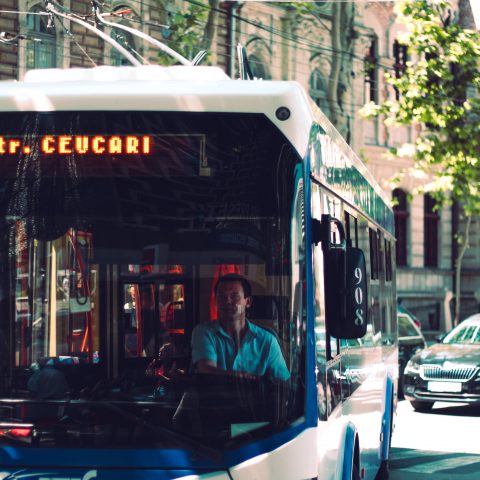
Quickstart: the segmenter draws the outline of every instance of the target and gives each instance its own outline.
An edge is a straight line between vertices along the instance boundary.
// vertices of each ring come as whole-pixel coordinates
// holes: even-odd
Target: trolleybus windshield
[[[0,443],[42,446],[104,447],[128,445],[178,447],[181,438],[224,449],[286,427],[304,414],[304,302],[302,295],[304,244],[300,162],[278,130],[262,115],[232,114],[133,112],[75,112],[29,113],[0,113],[0,439]],[[280,350],[289,372],[288,380],[262,376],[253,368],[251,378],[197,373],[191,354],[192,330],[201,323],[218,322],[214,286],[224,273],[239,273],[251,283],[254,298],[248,314],[250,329],[259,328]]]

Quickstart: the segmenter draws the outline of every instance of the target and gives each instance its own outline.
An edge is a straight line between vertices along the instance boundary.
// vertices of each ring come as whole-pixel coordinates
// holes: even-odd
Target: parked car
[[[415,410],[422,411],[430,411],[436,401],[470,403],[480,403],[480,314],[475,314],[462,322],[447,334],[437,343],[415,354],[407,363],[404,372],[403,379],[404,397],[410,401]]]
[[[400,314],[408,316],[411,321],[419,328],[417,329],[421,329],[421,323],[419,319],[408,309],[402,305],[401,304],[397,304],[397,314]]]
[[[398,398],[404,398],[403,387],[404,370],[408,362],[413,355],[426,347],[426,342],[424,337],[413,318],[407,312],[403,312],[399,310],[397,314],[398,333],[399,353],[399,371],[398,394]]]

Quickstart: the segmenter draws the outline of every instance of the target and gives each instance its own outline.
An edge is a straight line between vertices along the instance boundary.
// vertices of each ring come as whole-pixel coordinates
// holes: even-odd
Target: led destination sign
[[[13,155],[21,153],[28,154],[37,146],[43,155],[68,155],[73,153],[94,155],[111,154],[134,155],[139,154],[150,155],[152,146],[152,138],[148,136],[131,135],[123,136],[117,135],[111,136],[97,135],[93,136],[79,135],[64,135],[58,136],[46,135],[37,137],[31,143],[27,143],[24,139],[0,136],[0,156],[7,155]]]
[[[123,175],[127,170],[129,175],[149,175],[166,177],[189,176],[210,176],[210,167],[206,154],[206,134],[196,133],[171,133],[147,132],[140,134],[123,134],[114,133],[99,135],[90,135],[82,133],[67,135],[45,135],[43,133],[35,135],[29,134],[0,135],[0,164],[2,168],[2,176],[18,175],[18,164],[23,175],[31,176],[46,175],[68,175],[70,170],[63,167],[74,162],[84,175],[99,176]]]

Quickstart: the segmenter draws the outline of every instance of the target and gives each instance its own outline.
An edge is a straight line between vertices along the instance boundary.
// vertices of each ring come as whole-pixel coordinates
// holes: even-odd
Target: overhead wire
[[[49,1],[46,6],[47,12],[74,22],[79,24],[83,26],[88,30],[92,31],[98,36],[108,43],[114,48],[118,51],[129,60],[132,65],[137,66],[143,65],[127,50],[112,38],[100,30],[93,26],[87,22],[81,19],[76,15],[71,12],[61,5],[55,2],[55,6],[53,1]],[[62,13],[54,7],[58,6],[61,10],[69,13]]]
[[[352,62],[356,62],[363,65],[366,59],[351,52],[337,50],[316,44],[304,37],[297,35],[288,35],[282,30],[266,26],[258,22],[253,21],[240,15],[235,15],[236,19],[281,38],[280,42],[275,43],[300,50],[312,52],[306,48],[310,47],[319,53],[326,52],[332,54],[346,54],[351,58]],[[128,18],[129,22],[153,26],[160,28],[165,28],[169,26],[151,21],[147,22],[137,18]],[[306,67],[302,72],[311,73],[312,69],[312,62],[300,62],[297,57],[296,62],[296,66]],[[21,13],[39,15],[49,15],[49,12],[26,12],[7,10],[0,10],[0,13],[7,13],[16,14]],[[393,71],[392,65],[387,65],[377,62],[376,68]],[[185,0],[189,3],[197,5],[206,9],[212,8],[195,0]],[[346,108],[359,108],[363,106],[363,103],[352,103],[344,104]],[[87,58],[95,64],[86,51],[77,42],[73,37],[73,40]],[[229,14],[226,10],[218,8],[218,12],[224,14]],[[82,16],[78,14],[73,14],[77,17],[88,18],[93,15],[88,15]],[[231,48],[228,42],[221,45],[226,48]],[[130,3],[135,3],[140,4],[139,0],[130,0]],[[238,34],[242,33],[239,26],[235,31]],[[198,25],[204,26],[204,23],[198,21]],[[219,21],[215,26],[219,27]],[[64,11],[69,11],[63,7]],[[164,8],[163,12],[168,12]],[[328,83],[332,80],[327,79]],[[137,55],[140,54],[134,50]]]
[[[251,25],[270,34],[276,35],[285,40],[293,43],[297,49],[300,44],[311,47],[314,53],[320,54],[323,52],[340,55],[348,55],[356,61],[363,63],[364,58],[351,52],[342,50],[337,50],[311,42],[308,38],[297,34],[293,35],[289,35],[284,32],[273,27],[268,27],[258,22],[246,18],[240,15],[234,15],[237,20]],[[128,21],[134,23],[138,23],[142,25],[148,25],[163,28],[168,27],[168,25],[160,24],[153,22],[148,22],[134,18],[129,18]],[[209,10],[211,7],[194,0],[184,0],[188,3],[194,4]],[[391,65],[377,64],[379,66],[386,69],[392,70]],[[229,12],[219,8],[215,9],[220,13],[226,14]],[[134,3],[141,4],[141,0],[130,0],[130,3]],[[21,12],[7,11],[10,13],[24,13],[29,14],[32,12]],[[238,27],[235,32],[238,34],[242,33]],[[160,10],[167,12],[165,8],[159,7]],[[92,15],[80,16],[83,18],[87,18]],[[204,26],[203,22],[198,22],[198,25]],[[214,27],[220,27],[219,22]],[[279,44],[282,45],[291,46],[291,44]],[[229,47],[229,44],[224,44],[225,47]],[[41,14],[39,11],[35,14]],[[0,10],[0,13],[5,12]],[[78,14],[75,15],[80,17]]]
[[[364,64],[365,58],[350,51],[336,49],[332,48],[312,42],[309,38],[298,34],[290,35],[283,31],[274,27],[270,27],[263,24],[247,18],[241,15],[235,14],[234,16],[236,20],[249,24],[267,33],[275,35],[286,41],[290,41],[292,43],[284,43],[274,42],[280,45],[287,46],[295,45],[298,50],[299,45],[311,47],[310,52],[314,54],[320,54],[324,53],[340,55],[347,55],[357,62]],[[208,5],[203,4],[195,0],[185,0],[185,2],[193,4],[208,10],[212,8]],[[129,22],[146,25],[147,23],[137,17],[135,18],[128,18]],[[378,66],[393,71],[392,65],[377,63]],[[226,15],[230,15],[228,11],[217,7],[216,12]],[[130,0],[130,3],[134,3],[141,5],[141,0]],[[238,34],[243,34],[239,26],[234,30]],[[160,6],[158,10],[168,13],[168,10]],[[218,21],[215,25],[216,28],[224,25]],[[198,26],[205,26],[205,23],[197,21]],[[225,47],[230,47],[229,43],[221,45]],[[165,25],[154,25],[160,27],[165,27]],[[147,24],[152,25],[152,21]],[[315,16],[313,19],[318,20]]]
[[[22,14],[35,15],[48,16],[48,14],[47,12],[35,11],[30,11],[12,10],[0,10],[0,13],[7,14],[16,14],[14,15]]]
[[[261,30],[267,31],[269,33],[280,36],[286,40],[290,40],[296,42],[300,41],[306,45],[321,51],[333,52],[339,54],[348,54],[349,52],[339,50],[335,50],[327,47],[321,46],[317,43],[311,42],[308,38],[301,35],[287,36],[284,32],[273,27],[268,27],[259,22],[249,19],[238,14],[234,14],[235,19],[251,25]],[[168,25],[158,24],[154,22],[141,20],[137,14],[137,18],[129,18],[128,21],[145,25],[155,26],[161,28],[168,28]],[[190,3],[211,11],[212,7],[195,0],[185,0],[186,3]],[[142,0],[129,0],[129,3],[137,4],[139,7],[146,4],[148,8],[153,6]],[[159,5],[155,5],[156,9],[167,14],[171,13],[165,8]],[[223,14],[229,14],[227,10],[220,8],[216,8],[213,10]],[[224,26],[217,23],[214,27]],[[200,21],[197,25],[203,25]],[[238,29],[236,33],[241,33]],[[271,2],[274,3],[283,3],[281,2]]]
[[[149,65],[149,63],[147,59],[129,43],[124,41],[126,39],[119,34],[114,31],[112,31],[111,36],[117,43],[123,46],[136,56],[138,59],[142,61],[144,65]]]
[[[114,15],[114,13],[110,14],[100,14],[97,9],[99,4],[94,0],[92,3],[94,7],[94,11],[92,14],[82,15],[71,11],[53,1],[47,3],[47,9],[53,10],[48,5],[54,5],[64,12],[54,11],[55,15],[62,17],[80,24],[90,30],[95,29],[95,33],[109,43],[111,43],[106,37],[102,35],[103,32],[96,30],[94,25],[90,25],[85,21],[89,18],[93,18],[101,23],[114,29],[121,29],[150,43],[155,45],[159,49],[174,58],[181,63],[185,65],[191,65],[191,62],[166,45],[154,38],[137,30],[121,24],[106,21],[103,17],[105,15]],[[50,11],[44,12],[33,12],[5,10],[0,10],[0,13],[20,14],[21,13],[25,14],[50,15]],[[135,49],[131,48],[131,51],[146,64],[149,62]],[[199,62],[204,55],[200,51],[196,62]],[[133,58],[126,55],[122,52],[128,58],[131,63],[134,63]],[[75,43],[80,47],[77,41],[72,37]],[[122,38],[116,34],[115,34],[116,38]],[[62,24],[63,29],[67,27]],[[72,36],[71,31],[68,36]],[[81,50],[85,52],[83,48]]]
[[[94,66],[99,66],[88,53],[80,44],[76,39],[72,32],[67,28],[63,22],[63,18],[57,18],[57,20],[60,24],[62,28],[67,35],[79,49],[82,53],[89,61]],[[18,39],[23,40],[30,40],[42,43],[44,43],[43,39],[34,37],[30,31],[26,33],[18,36]],[[68,55],[55,53],[61,58],[66,58],[76,60],[82,59],[82,55],[77,55],[71,52]],[[48,12],[32,12],[10,11],[5,11],[8,13],[15,14],[22,13],[36,15],[49,16]],[[2,42],[0,38],[0,44],[11,45],[24,50],[26,51],[28,47],[18,43]],[[0,66],[0,70],[8,71],[9,72],[13,70],[13,67],[9,67],[2,64]],[[133,52],[143,58],[137,51]],[[5,12],[0,9],[0,13]]]
[[[167,54],[174,58],[182,64],[185,65],[191,65],[191,62],[171,48],[161,42],[150,36],[142,32],[122,24],[110,22],[102,18],[108,14],[101,14],[97,11],[96,18],[103,24],[109,26],[114,29],[117,28],[125,31],[133,35],[137,36],[159,48],[162,52]]]
[[[266,26],[260,22],[255,21],[238,14],[234,14],[235,19],[249,25],[253,26],[258,29],[277,36],[286,40],[292,41],[296,44],[300,43],[303,45],[311,47],[314,51],[322,52],[322,51],[335,54],[342,54],[351,55],[355,58],[363,60],[364,59],[348,51],[335,49],[323,46],[313,42],[308,38],[302,35],[296,34],[289,34],[283,30],[270,26]],[[196,0],[184,0],[187,2],[208,9],[212,8]],[[219,8],[214,9],[219,13],[228,14],[228,11]],[[312,14],[313,20],[317,18]],[[241,33],[238,29],[236,33]],[[219,27],[218,23],[214,26]],[[134,2],[139,0],[133,0]]]
[[[139,20],[135,19],[129,19],[129,21],[133,23],[137,23],[141,25],[145,25],[145,23]],[[229,49],[230,48],[230,44],[228,43],[222,43],[224,44],[219,44],[219,46]],[[198,26],[200,27],[204,27],[204,24],[200,22],[197,22]],[[236,32],[239,33],[240,33],[240,31],[237,27]],[[168,41],[170,40],[166,40],[166,43],[170,42]],[[221,55],[221,54],[217,52],[217,55]],[[283,45],[287,45],[287,44],[283,43]],[[279,42],[275,42],[278,44],[279,44]],[[281,42],[280,45],[282,45]],[[288,45],[288,46],[292,46],[290,45]]]
[[[312,42],[306,37],[297,34],[291,35],[283,30],[276,29],[272,26],[267,26],[246,18],[240,15],[233,15],[240,22],[251,25],[258,29],[279,37],[280,41],[274,43],[310,52],[320,53],[339,54],[345,54],[349,56],[352,62],[356,62],[364,64],[365,58],[359,56],[349,51],[344,51],[323,46]],[[348,104],[343,102],[343,108],[336,105],[333,106],[333,113],[340,113],[346,117],[348,124],[354,119],[351,117],[352,109],[364,107],[364,103],[358,103],[350,102]],[[162,29],[169,28],[169,26],[158,22],[144,21],[138,16],[135,18],[129,18],[128,21]],[[62,21],[59,22],[70,38],[94,66],[96,66],[95,62],[86,51],[78,42],[73,35],[65,26]],[[92,15],[85,15],[83,16],[69,12],[62,15],[60,12],[55,12],[58,20],[58,16],[82,24],[78,17],[86,19],[92,17]],[[304,71],[308,74],[312,72],[312,62],[300,62],[296,59],[296,66],[300,66],[305,67]],[[207,9],[212,7],[201,4],[197,1],[193,0],[185,0],[189,3],[198,5]],[[22,12],[26,14],[43,15],[49,15],[49,12]],[[392,70],[391,65],[382,65],[379,61],[377,67]],[[17,14],[21,12],[17,11],[0,11],[0,13],[8,13]],[[225,15],[229,13],[219,8],[218,12]],[[241,34],[240,25],[235,30],[236,34]],[[206,53],[201,52],[197,56],[200,60]],[[136,50],[132,49],[134,53],[145,61]],[[230,48],[229,43],[224,43],[222,47]],[[196,23],[204,27],[205,23],[200,21]],[[105,38],[100,35],[106,42],[111,43]],[[315,21],[319,21],[319,19],[312,16]],[[332,111],[332,105],[329,105],[329,110]],[[132,4],[140,2],[133,0]],[[218,20],[216,27],[221,24]],[[76,20],[73,19],[72,16],[76,16]],[[109,26],[115,25],[118,29],[118,25],[114,24]],[[108,25],[111,22],[104,22]],[[122,29],[128,31],[126,27]]]
[[[62,18],[57,18],[57,20],[68,35],[81,51],[83,55],[78,55],[70,51],[68,55],[56,52],[56,56],[60,58],[72,60],[81,60],[84,55],[93,65],[97,65],[95,61],[90,56],[82,46],[76,41],[75,37],[72,33],[63,23]],[[44,39],[34,36],[34,32],[25,32],[24,34],[18,35],[18,40],[29,40],[41,43],[45,43]],[[10,11],[6,11],[9,13],[22,13],[36,15],[48,16],[48,12],[32,12]],[[28,46],[20,43],[6,43],[0,42],[5,45],[9,45],[14,46],[19,49],[27,51]],[[15,68],[2,64],[0,66],[0,70],[11,72]],[[1,14],[4,11],[0,11]]]
[[[69,38],[73,39],[72,40],[77,46],[80,50],[88,59],[93,65],[94,67],[98,66],[97,64],[90,56],[86,51],[78,42],[75,37],[69,29],[64,25],[63,21],[64,20],[60,18],[58,20],[62,28]]]
[[[352,108],[360,108],[365,104],[361,103],[353,103],[349,102],[351,103],[344,103],[344,105],[345,109]],[[344,109],[343,111],[340,107],[336,107],[333,111],[339,113],[345,114]],[[70,54],[71,55],[62,55],[63,58],[75,58],[76,57],[74,55]],[[297,61],[297,65],[307,66],[305,67],[312,66],[309,64],[303,63]],[[82,48],[82,52],[86,55],[90,62],[94,61],[90,57],[85,51],[84,53]],[[26,47],[21,46],[18,48],[25,48],[26,50]],[[310,69],[306,69],[307,72],[310,72]],[[82,57],[78,56],[76,58],[80,58]],[[331,106],[329,110],[332,110]],[[7,71],[11,71],[10,69]]]
[[[317,50],[322,50],[331,53],[344,54],[349,56],[352,61],[362,66],[365,64],[365,58],[346,51],[335,50],[331,48],[323,47],[318,48],[318,44],[312,43],[305,38],[303,45],[299,47],[299,45],[296,41],[299,36],[289,36],[283,35],[281,31],[266,26],[248,19],[239,15],[235,15],[237,19],[251,24],[256,27],[278,36],[283,39],[280,42],[276,41],[277,45],[283,45],[289,47],[293,47],[311,53],[311,51],[303,47],[308,46],[312,46]],[[298,55],[295,61],[296,66],[305,67],[303,72],[311,73],[312,69],[312,62],[306,62],[298,61]],[[392,66],[383,64],[377,61],[376,66],[379,69],[394,71]],[[365,103],[351,103],[344,104],[345,108],[361,108]],[[194,0],[185,0],[188,2],[208,9],[209,7]],[[231,44],[225,43],[221,45],[227,49],[229,49]],[[218,9],[219,13],[227,14],[226,10]],[[239,26],[236,31],[237,35],[242,33]],[[344,113],[342,109],[338,108],[336,113]],[[325,80],[330,83],[332,79],[328,78]],[[217,27],[221,24],[218,22]]]
[[[6,38],[6,36],[7,32],[3,31],[1,32],[0,33],[0,43],[7,45],[19,45],[13,42],[15,42],[19,39],[21,38],[20,34],[15,35],[11,38]]]
[[[59,60],[67,59],[76,61],[77,63],[83,59],[87,59],[91,63],[88,59],[83,52],[75,53],[70,52],[69,54],[56,52],[55,54]],[[16,44],[15,47],[25,52],[28,51],[28,46],[24,44]],[[2,62],[0,65],[0,71],[3,67],[4,70],[11,68],[7,66]],[[41,39],[39,43],[44,43]]]

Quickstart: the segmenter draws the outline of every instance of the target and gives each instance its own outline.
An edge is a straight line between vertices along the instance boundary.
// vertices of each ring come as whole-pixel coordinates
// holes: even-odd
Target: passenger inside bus
[[[66,377],[55,365],[55,359],[52,359],[41,357],[36,364],[34,372],[28,381],[28,389],[32,397],[38,399],[64,399],[69,389]]]
[[[145,374],[148,377],[154,377],[157,381],[153,395],[153,398],[160,400],[173,401],[178,399],[178,392],[171,388],[171,383],[174,378],[185,373],[185,369],[180,367],[183,356],[177,349],[173,343],[167,342],[161,346],[157,355],[148,365]]]
[[[18,412],[22,412],[21,417],[25,420],[38,422],[47,419],[53,419],[60,418],[64,411],[64,405],[60,403],[46,403],[42,401],[66,400],[69,395],[69,388],[67,379],[62,371],[58,367],[58,359],[45,357],[41,357],[33,366],[34,371],[27,384],[29,395],[34,402],[18,410]]]
[[[218,314],[218,321],[212,321],[206,324],[200,324],[193,330],[192,339],[192,362],[196,372],[203,373],[223,374],[246,378],[266,377],[272,380],[288,380],[290,375],[278,341],[274,334],[262,328],[255,325],[247,319],[247,311],[252,304],[252,289],[250,284],[243,276],[236,274],[226,274],[220,278],[215,286],[216,303]]]

